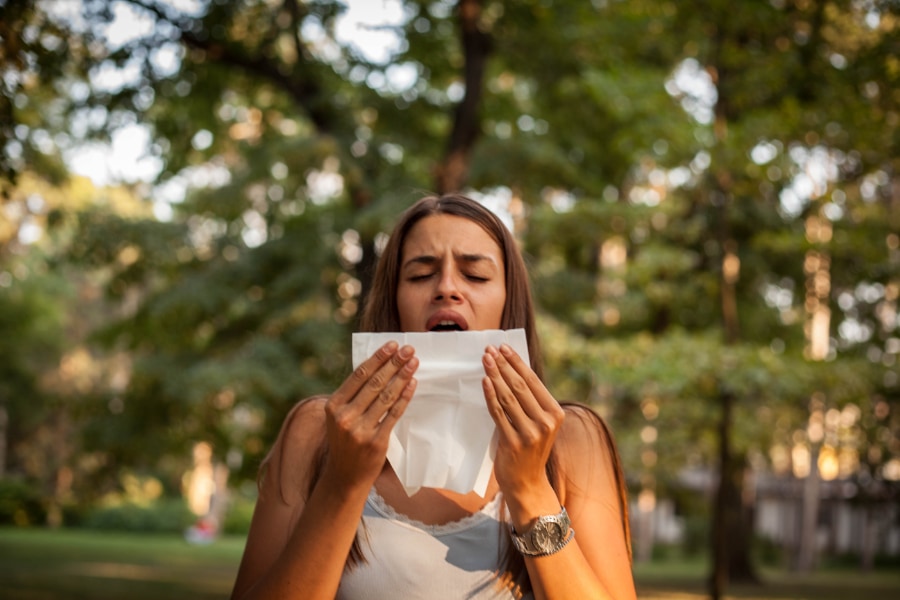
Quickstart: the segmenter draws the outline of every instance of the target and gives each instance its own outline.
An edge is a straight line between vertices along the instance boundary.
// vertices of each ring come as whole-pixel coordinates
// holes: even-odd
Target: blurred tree
[[[160,181],[186,185],[190,195],[164,223],[94,209],[79,214],[80,234],[72,241],[69,258],[82,267],[104,274],[109,301],[121,303],[124,319],[96,338],[134,361],[124,368],[128,386],[101,394],[87,434],[88,448],[111,450],[111,470],[121,462],[153,462],[167,448],[176,450],[198,438],[212,438],[221,457],[257,457],[247,464],[249,474],[291,400],[331,388],[347,366],[341,346],[365,288],[375,254],[375,238],[388,214],[392,216],[411,198],[411,189],[424,189],[433,177],[439,190],[462,184],[468,153],[477,134],[477,81],[483,69],[487,34],[479,29],[481,3],[468,2],[457,11],[438,10],[443,39],[458,68],[436,61],[446,75],[418,88],[431,99],[407,104],[393,80],[396,63],[375,63],[333,34],[341,3],[210,3],[193,12],[160,2],[89,2],[72,12],[72,5],[23,5],[21,35],[41,38],[43,23],[70,30],[64,35],[74,66],[47,74],[59,93],[52,120],[21,90],[14,92],[21,143],[28,144],[38,133],[77,132],[78,142],[108,137],[124,125],[137,122],[151,129],[150,156],[158,158]],[[443,86],[453,85],[456,71],[469,82],[455,119]],[[419,121],[436,132],[427,137],[407,125]],[[115,28],[129,21],[127,36]],[[455,18],[459,19],[462,38],[456,38]],[[410,5],[405,23],[420,7]],[[440,167],[445,154],[454,168]]]
[[[7,475],[7,465],[17,462],[12,454],[35,430],[48,415],[53,404],[52,397],[41,385],[42,374],[54,367],[61,353],[60,341],[63,307],[59,287],[64,284],[51,274],[28,272],[29,259],[24,257],[17,260],[19,266],[15,279],[11,272],[3,270],[0,285],[0,348],[0,438],[0,479]]]
[[[76,3],[21,3],[4,31],[17,32],[27,56],[4,89],[15,122],[5,156],[13,167],[42,147],[42,157],[136,122],[149,131],[149,154],[159,167],[157,186],[135,184],[164,219],[100,210],[80,211],[68,258],[101,279],[117,318],[96,338],[122,357],[120,385],[107,385],[90,404],[89,448],[109,454],[109,466],[152,462],[201,438],[213,442],[219,456],[250,476],[288,406],[298,397],[329,390],[347,371],[346,344],[386,223],[422,189],[463,189],[504,205],[530,257],[554,387],[563,398],[590,398],[615,421],[642,516],[685,464],[719,473],[712,594],[721,596],[728,577],[753,577],[741,481],[748,464],[767,463],[769,448],[805,439],[812,415],[858,405],[860,418],[847,435],[860,445],[860,468],[882,481],[889,461],[897,458],[897,268],[897,8],[892,3],[593,1],[405,1],[385,29],[397,37],[387,58],[373,58],[338,34],[343,5],[337,1],[201,2],[186,7],[155,0],[85,1],[83,13],[67,9]]]
[[[657,111],[667,117],[666,127],[636,146],[627,175],[604,172],[611,189],[585,191],[608,202],[588,204],[556,194],[542,215],[532,214],[529,247],[537,257],[540,303],[586,338],[617,336],[600,360],[586,364],[573,354],[592,356],[591,345],[574,345],[567,337],[561,361],[578,367],[584,385],[593,385],[627,418],[622,398],[639,403],[642,441],[632,447],[646,467],[638,508],[650,508],[659,474],[675,472],[661,456],[694,456],[721,473],[715,505],[712,595],[720,598],[728,579],[755,579],[748,553],[750,513],[742,501],[741,484],[748,458],[761,456],[780,434],[782,444],[805,429],[820,393],[838,408],[850,402],[868,406],[885,393],[897,403],[896,354],[884,351],[896,346],[897,206],[888,187],[873,187],[874,178],[887,184],[896,162],[897,98],[886,99],[878,90],[897,88],[891,53],[897,42],[896,7],[880,4],[860,13],[858,6],[820,3],[631,3],[626,9],[610,3],[605,14],[613,24],[641,24],[650,35],[616,46],[629,66],[665,56],[666,89],[695,122],[688,127],[660,102]],[[860,290],[869,290],[866,311],[883,311],[889,319],[858,318]],[[875,215],[865,239],[850,235],[866,218]],[[775,414],[794,423],[783,432],[770,429]],[[552,98],[555,80],[549,78],[535,85]],[[565,40],[581,60],[577,36]],[[646,125],[642,123],[622,130],[632,136]],[[587,137],[593,132],[586,118],[579,125]],[[718,428],[709,428],[712,411],[718,411]],[[839,244],[831,231],[845,231]],[[876,77],[875,63],[888,72]],[[608,83],[605,98],[616,97]],[[865,265],[850,262],[865,255]],[[655,339],[633,332],[653,332]]]
[[[75,177],[63,186],[53,185],[29,172],[19,173],[5,200],[3,228],[0,238],[0,362],[3,375],[0,379],[0,464],[9,476],[24,479],[41,490],[44,509],[53,523],[59,524],[62,505],[72,500],[73,476],[80,465],[90,461],[79,460],[78,424],[85,394],[90,393],[97,375],[97,359],[83,343],[92,329],[104,322],[88,301],[98,291],[88,275],[67,269],[65,256],[76,224],[63,218],[66,212],[104,201],[89,182]],[[104,204],[109,211],[127,205],[124,193],[111,193]],[[83,475],[92,471],[87,468],[76,474]]]

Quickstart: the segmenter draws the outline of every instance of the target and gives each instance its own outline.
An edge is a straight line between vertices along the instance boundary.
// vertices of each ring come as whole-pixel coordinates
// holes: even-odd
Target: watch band
[[[520,536],[510,524],[511,539],[517,550],[524,555],[533,556],[543,556],[553,554],[561,550],[573,539],[575,534],[566,510],[563,506],[561,512],[555,515],[540,516],[529,529]]]

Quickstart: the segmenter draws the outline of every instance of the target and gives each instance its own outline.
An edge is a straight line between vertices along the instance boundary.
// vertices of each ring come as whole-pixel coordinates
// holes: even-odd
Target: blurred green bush
[[[23,480],[15,478],[0,479],[0,525],[13,525],[22,527],[36,525],[41,525],[46,522],[47,512],[43,502],[41,492],[38,487]]]
[[[235,494],[232,498],[222,526],[222,532],[226,534],[246,535],[249,531],[250,525],[255,504],[255,499],[245,497]]]
[[[95,508],[89,511],[83,521],[82,526],[89,529],[143,532],[182,532],[188,527],[195,522],[196,518],[182,498],[161,498],[149,504],[125,503]]]

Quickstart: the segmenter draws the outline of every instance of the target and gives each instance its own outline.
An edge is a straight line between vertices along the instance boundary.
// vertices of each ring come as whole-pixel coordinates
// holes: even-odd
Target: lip
[[[442,310],[433,314],[427,321],[425,331],[431,331],[436,326],[443,321],[451,321],[458,325],[462,330],[467,331],[469,328],[468,324],[465,318],[457,312],[450,310]]]

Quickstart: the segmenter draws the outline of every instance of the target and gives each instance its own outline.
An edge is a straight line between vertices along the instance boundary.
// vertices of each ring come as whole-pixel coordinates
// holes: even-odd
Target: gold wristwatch
[[[510,532],[513,543],[520,553],[531,556],[542,556],[556,553],[568,544],[574,536],[574,531],[571,527],[571,523],[566,510],[563,506],[559,514],[539,517],[529,530],[520,535],[510,524]]]

